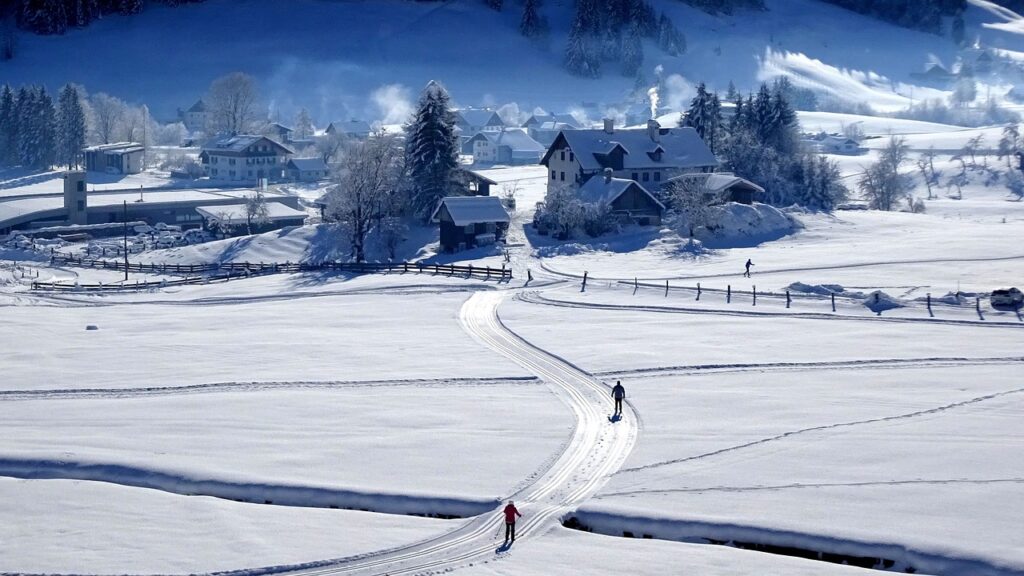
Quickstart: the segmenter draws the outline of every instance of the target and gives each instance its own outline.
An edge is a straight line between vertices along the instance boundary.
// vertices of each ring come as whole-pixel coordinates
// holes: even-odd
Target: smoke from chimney
[[[656,118],[657,114],[657,110],[659,98],[658,91],[656,86],[649,88],[647,93],[649,98],[650,104],[650,112],[651,118]]]

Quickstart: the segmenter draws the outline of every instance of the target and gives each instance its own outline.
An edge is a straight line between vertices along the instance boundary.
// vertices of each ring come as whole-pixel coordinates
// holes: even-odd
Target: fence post
[[[586,272],[585,270],[583,277],[582,283],[582,287],[581,291],[585,291],[587,282],[588,274],[587,270]]]
[[[485,280],[489,280],[490,279],[491,271],[491,267],[487,265],[486,269]],[[502,264],[502,268],[504,268],[504,264]]]
[[[835,298],[835,294],[833,291],[831,294],[831,304],[832,312],[836,312]]]
[[[753,297],[752,302],[752,306],[756,306],[757,297],[756,286],[757,285],[753,285],[752,292]]]
[[[789,309],[791,301],[790,294],[789,290],[787,288],[786,293],[786,308]]]
[[[634,289],[633,294],[635,295],[638,289],[638,281],[637,277],[634,277]]]
[[[455,266],[456,265],[452,264],[450,266],[450,271],[449,276],[453,276],[455,272]]]
[[[469,273],[468,271],[468,277],[471,278],[472,278],[473,274],[473,266],[474,265],[470,264],[468,266]],[[454,272],[454,264],[453,266],[453,274]]]
[[[727,303],[731,303],[731,285],[727,285]]]
[[[533,280],[532,273],[531,269],[527,268],[527,281],[529,282]]]
[[[665,289],[665,297],[667,297],[669,292],[669,282],[666,278]]]
[[[701,286],[699,282],[697,284],[697,293],[696,300],[698,301],[700,300],[701,292]]]
[[[931,304],[931,294],[927,292],[927,307],[929,315],[929,316],[933,316]]]
[[[976,311],[981,317],[980,301],[980,297],[976,297]]]

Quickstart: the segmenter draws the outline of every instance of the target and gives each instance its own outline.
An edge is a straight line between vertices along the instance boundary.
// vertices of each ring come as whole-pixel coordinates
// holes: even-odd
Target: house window
[[[556,178],[556,171],[552,170],[551,173],[551,180],[555,180]]]
[[[232,158],[230,159],[229,160],[229,165],[235,165],[236,163],[236,159]]]
[[[661,181],[661,174],[659,171],[655,171],[657,172],[654,172],[654,181],[658,182]]]
[[[631,179],[635,181],[639,180],[639,175],[637,172],[633,172],[631,175]]]
[[[574,154],[570,149],[569,154],[569,160],[570,162],[574,161]]]
[[[83,181],[78,181],[77,184],[77,191],[81,192],[85,191],[85,182]]]
[[[565,151],[563,148],[560,153],[560,160],[564,162],[565,160]]]
[[[565,181],[565,172],[561,172],[560,175],[560,181]]]
[[[642,175],[642,178],[643,182],[648,182],[650,178],[650,173],[646,172],[645,171]]]
[[[229,176],[234,177],[235,177],[236,173],[236,171],[234,170],[230,170],[229,172]]]

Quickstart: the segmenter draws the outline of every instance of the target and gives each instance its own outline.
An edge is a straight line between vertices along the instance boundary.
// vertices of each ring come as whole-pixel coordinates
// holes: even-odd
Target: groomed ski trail
[[[620,468],[636,442],[638,431],[637,415],[626,400],[622,419],[614,424],[608,420],[613,408],[609,388],[565,361],[525,341],[502,324],[497,314],[497,308],[506,296],[506,292],[489,291],[475,293],[461,308],[459,318],[464,329],[478,341],[531,371],[549,385],[574,413],[577,427],[567,448],[555,462],[533,482],[511,496],[524,516],[516,525],[519,540],[543,533],[558,523],[563,515],[593,495]],[[499,557],[497,535],[503,521],[501,512],[504,502],[490,513],[472,518],[457,529],[442,536],[402,548],[306,569],[290,570],[289,574],[308,576],[349,575],[387,575],[435,573]],[[245,573],[282,573],[286,571],[269,569],[264,571],[248,569]]]

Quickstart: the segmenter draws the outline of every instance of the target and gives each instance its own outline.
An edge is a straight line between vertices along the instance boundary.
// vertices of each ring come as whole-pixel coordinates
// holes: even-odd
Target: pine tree
[[[697,88],[697,94],[693,99],[681,125],[688,127],[692,127],[713,152],[716,151],[721,125],[721,105],[717,95],[707,91],[705,84],[701,81]]]
[[[36,98],[36,111],[37,119],[36,127],[38,131],[38,148],[36,154],[36,161],[33,165],[38,168],[48,169],[55,163],[57,146],[56,123],[56,113],[52,99],[43,87],[39,87]]]
[[[951,35],[954,42],[957,46],[963,46],[965,42],[965,25],[962,11],[958,11],[954,16],[951,27]]]
[[[538,12],[540,0],[525,0],[523,14],[520,26],[520,32],[523,36],[536,39],[541,37],[545,34],[546,28],[544,21]]]
[[[301,108],[295,119],[295,137],[299,140],[305,140],[311,138],[314,133],[314,129],[312,121],[306,108]]]
[[[441,199],[457,191],[455,184],[458,167],[458,153],[457,138],[454,131],[455,120],[450,108],[450,98],[447,91],[437,82],[431,81],[425,88],[420,98],[415,116],[411,124],[406,127],[407,141],[407,158],[413,189],[411,201],[415,213],[425,220],[429,218]]]
[[[623,76],[630,77],[635,77],[640,70],[644,60],[643,48],[639,28],[635,23],[631,28],[623,44],[622,55],[622,67],[621,72]]]
[[[0,165],[7,166],[12,165],[16,163],[15,156],[17,137],[17,119],[15,116],[15,101],[14,94],[9,85],[4,85],[2,92],[0,92]]]
[[[600,54],[598,47],[598,41],[600,29],[600,17],[595,0],[577,0],[575,16],[569,35],[565,56],[565,67],[571,73],[578,76],[597,78],[601,75]]]
[[[728,84],[727,90],[725,98],[729,101],[735,101],[739,95],[735,86],[731,79]]]
[[[118,13],[125,15],[131,15],[140,13],[142,10],[142,0],[121,0],[118,9]]]
[[[767,84],[762,83],[757,95],[748,111],[756,136],[761,143],[769,143],[772,133],[776,124],[772,117],[771,94]]]
[[[56,125],[57,127],[56,163],[60,165],[77,167],[82,149],[85,145],[85,134],[86,128],[84,111],[82,107],[78,90],[74,85],[66,84],[59,93]]]
[[[662,13],[658,21],[657,39],[659,47],[666,53],[671,56],[677,56],[686,51],[686,43],[685,38],[672,21],[666,14]]]

